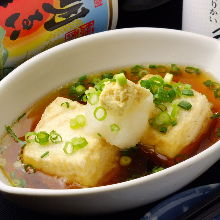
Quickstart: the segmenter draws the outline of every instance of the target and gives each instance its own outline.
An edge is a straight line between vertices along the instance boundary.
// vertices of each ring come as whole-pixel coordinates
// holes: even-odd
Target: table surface
[[[171,1],[159,7],[153,9],[147,10],[140,12],[126,12],[124,11],[120,12],[119,17],[117,28],[144,27],[157,27],[162,28],[181,29],[182,7],[182,0],[171,0]],[[40,220],[52,218],[55,220],[60,218],[62,216],[52,216],[38,213],[27,210],[20,207],[7,200],[0,194],[0,219],[30,219],[34,220],[39,218]],[[139,219],[152,207],[160,201],[155,202],[155,203],[148,205],[135,209],[113,214],[109,214],[104,216],[89,216],[85,217],[73,216],[65,216],[65,219],[104,219],[115,219]],[[220,174],[219,169],[220,165],[220,161],[218,161],[206,172],[194,181],[179,191],[182,191],[190,188],[208,184],[217,183],[220,179]]]

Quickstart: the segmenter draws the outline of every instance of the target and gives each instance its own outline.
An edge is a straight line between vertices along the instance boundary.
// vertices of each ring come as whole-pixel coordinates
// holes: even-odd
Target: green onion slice
[[[162,111],[162,112],[167,110],[167,107],[163,104],[156,104],[154,105]]]
[[[45,157],[49,156],[49,151],[46,151],[45,153],[41,155],[41,158],[45,158]]]
[[[214,90],[214,94],[215,98],[220,98],[220,88],[218,88]]]
[[[73,145],[74,149],[74,152],[82,148],[83,148],[88,145],[88,143],[86,139],[87,138],[81,137],[74,137],[71,141]]]
[[[75,89],[75,90],[77,94],[77,95],[81,96],[80,95],[84,94],[84,93],[86,90],[85,86],[81,85],[78,85]]]
[[[131,161],[132,163],[132,158],[128,156],[122,156],[120,159],[120,165],[122,166],[126,166],[130,165]]]
[[[175,64],[171,64],[170,72],[175,74],[180,72],[180,68]]]
[[[185,110],[190,110],[192,107],[191,103],[190,103],[187,101],[183,101],[185,100],[181,101],[178,105],[180,107],[184,109]]]
[[[194,96],[194,94],[193,90],[187,89],[183,89],[182,92],[183,95],[190,96]]]
[[[37,133],[35,137],[35,141],[41,145],[45,145],[48,144],[49,140],[49,136],[50,136],[47,132],[43,131],[41,131]]]
[[[55,143],[56,144],[61,143],[62,142],[62,138],[60,134],[59,134],[54,130],[52,130],[49,135],[50,135],[50,138],[51,142]]]
[[[167,83],[171,83],[171,82],[173,78],[173,74],[167,73],[164,78],[164,82]]]
[[[69,102],[64,102],[60,104],[62,105],[61,106],[68,108],[70,107],[70,106]]]
[[[94,105],[98,103],[99,99],[99,95],[96,93],[90,93],[88,96],[88,102],[92,105]]]
[[[23,141],[17,137],[17,136],[10,126],[5,126],[5,128],[7,132],[16,142],[21,143],[24,145],[25,144],[24,141]]]
[[[37,133],[35,132],[27,132],[25,135],[25,140],[28,144],[29,143],[35,142],[35,140]]]
[[[211,116],[212,119],[219,118],[220,117],[220,113],[217,112],[215,113]]]
[[[118,132],[120,129],[120,127],[116,124],[111,124],[110,127],[112,132]]]
[[[101,106],[97,107],[94,111],[94,116],[97,120],[101,121],[105,119],[107,117],[107,113],[106,109]]]
[[[164,170],[164,168],[160,167],[155,167],[152,169],[152,173],[154,173]]]
[[[83,115],[77,115],[76,117],[70,120],[70,127],[73,129],[79,129],[84,127],[85,125],[86,127],[86,117]]]
[[[195,74],[199,74],[201,72],[199,68],[196,68],[191,66],[187,66],[185,69],[185,72],[192,74],[195,73]]]
[[[125,73],[120,73],[118,74],[117,74],[114,76],[116,80],[117,83],[121,86],[123,86],[127,84],[127,80],[124,74]]]
[[[74,147],[72,142],[66,142],[64,146],[63,150],[65,154],[70,155],[74,153]]]

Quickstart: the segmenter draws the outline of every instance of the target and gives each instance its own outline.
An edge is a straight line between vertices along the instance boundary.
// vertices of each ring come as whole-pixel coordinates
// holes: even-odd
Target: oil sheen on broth
[[[116,74],[123,72],[128,79],[136,83],[147,74],[159,75],[163,77],[168,73],[173,74],[173,81],[191,85],[192,89],[200,93],[205,94],[210,103],[212,103],[212,109],[213,115],[204,134],[199,135],[192,143],[182,149],[175,157],[171,158],[156,152],[153,147],[146,148],[143,144],[139,143],[131,148],[120,151],[120,156],[117,167],[107,174],[98,185],[107,185],[122,182],[157,172],[182,161],[202,151],[210,146],[214,143],[219,140],[220,134],[220,119],[219,121],[220,104],[219,100],[220,94],[218,89],[220,86],[205,72],[195,67],[179,66],[173,64],[171,65],[145,65],[147,66],[138,65],[118,70],[110,71],[90,76],[84,76],[79,79],[54,91],[40,100],[23,114],[9,127],[21,140],[25,141],[24,135],[28,132],[33,131],[38,123],[46,107],[57,97],[64,97],[85,104],[84,99],[85,90],[96,85],[103,79],[111,78]],[[13,186],[21,187],[59,189],[68,188],[81,188],[80,184],[75,184],[67,181],[63,178],[59,178],[49,175],[38,170],[31,166],[22,164],[22,152],[21,143],[17,143],[8,132],[1,140],[0,151],[0,163],[2,171]],[[160,127],[162,133],[166,134],[166,129]]]

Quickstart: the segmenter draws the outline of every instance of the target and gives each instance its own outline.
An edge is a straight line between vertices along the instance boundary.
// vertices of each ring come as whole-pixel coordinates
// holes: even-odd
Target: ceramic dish
[[[172,30],[144,28],[135,28],[131,29],[117,30],[96,34],[71,41],[51,49],[36,56],[20,66],[0,82],[0,103],[4,103],[1,107],[0,122],[1,120],[0,131],[1,136],[5,131],[4,126],[12,123],[13,120],[37,100],[49,92],[81,75],[129,66],[139,63],[176,63],[180,65],[195,65],[204,69],[209,72],[220,82],[220,43],[216,40],[195,34]],[[23,206],[40,211],[44,211],[54,213],[67,213],[86,214],[103,213],[124,210],[147,204],[162,198],[178,190],[200,175],[220,158],[220,143],[218,142],[211,147],[199,154],[183,162],[157,173],[144,177],[117,184],[99,187],[80,189],[53,190],[43,189],[19,188],[10,186],[3,175],[0,176],[0,190],[4,195]]]

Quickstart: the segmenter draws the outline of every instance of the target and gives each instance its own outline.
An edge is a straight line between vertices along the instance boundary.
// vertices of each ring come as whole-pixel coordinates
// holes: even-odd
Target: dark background
[[[119,18],[117,28],[146,27],[157,27],[162,28],[181,29],[182,9],[182,0],[172,0],[158,7],[151,9],[140,11],[133,12],[129,11],[124,11],[120,10],[119,14]],[[61,218],[70,219],[139,219],[152,207],[160,201],[141,207],[136,209],[118,213],[105,215],[106,216],[89,216],[85,217],[73,216],[52,216],[44,214],[37,213],[21,208],[17,205],[13,204],[13,202],[7,201],[0,193],[0,220],[11,219],[29,219],[33,220],[38,219],[42,220],[47,219],[52,219],[56,220]],[[213,166],[205,173],[190,184],[185,187],[181,191],[194,187],[208,184],[212,183],[216,183],[220,181],[220,174],[219,169],[220,165],[220,161]],[[120,0],[120,8],[122,5],[125,0]]]

